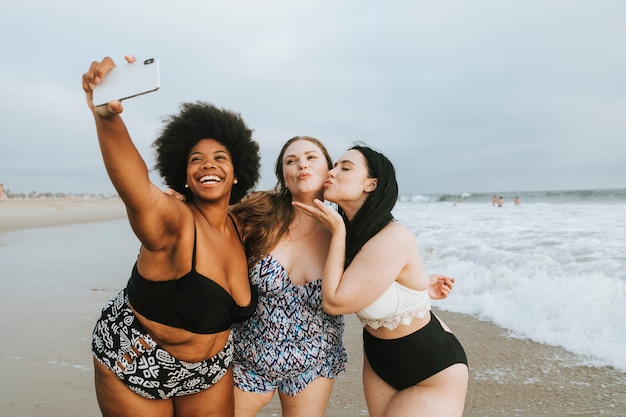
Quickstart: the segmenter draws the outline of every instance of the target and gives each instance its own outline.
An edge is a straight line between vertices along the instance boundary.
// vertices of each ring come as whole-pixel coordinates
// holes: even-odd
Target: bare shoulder
[[[412,251],[417,249],[417,245],[416,238],[412,231],[405,226],[396,222],[392,222],[386,226],[379,232],[364,246],[376,252],[393,253],[405,253],[409,250]]]
[[[392,222],[381,230],[380,234],[385,236],[385,239],[389,239],[400,240],[400,243],[405,244],[410,241],[415,242],[416,238],[413,232],[404,225],[395,221]]]

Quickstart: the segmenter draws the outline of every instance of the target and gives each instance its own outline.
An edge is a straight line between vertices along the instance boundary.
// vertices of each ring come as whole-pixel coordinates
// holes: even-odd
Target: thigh
[[[98,403],[103,416],[142,415],[148,415],[156,417],[174,417],[174,412],[173,404],[171,400],[157,400],[145,398],[132,391],[110,370],[104,366],[94,358],[95,380],[95,386]]]
[[[256,416],[261,409],[270,402],[274,395],[274,391],[266,393],[247,392],[236,387],[234,388],[235,408],[235,417],[251,417]]]
[[[448,417],[461,417],[463,413],[468,379],[468,367],[464,364],[455,364],[412,387],[399,391],[388,404],[384,416],[389,417],[401,415],[419,417],[433,416]]]
[[[334,383],[334,379],[320,377],[314,380],[303,390],[295,396],[291,396],[285,393],[279,392],[283,417],[322,417],[325,415]]]
[[[176,417],[230,417],[234,416],[234,399],[232,370],[230,367],[228,371],[217,383],[204,390],[194,394],[176,397],[173,400]]]
[[[371,367],[367,359],[367,355],[364,355],[363,370],[363,386],[364,394],[370,417],[380,417],[384,416],[389,404],[398,392],[378,376]]]

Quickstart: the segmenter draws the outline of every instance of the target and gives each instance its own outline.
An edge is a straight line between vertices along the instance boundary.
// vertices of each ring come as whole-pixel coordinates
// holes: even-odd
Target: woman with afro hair
[[[133,143],[121,117],[123,106],[118,100],[99,107],[93,105],[93,90],[116,64],[108,57],[93,63],[83,76],[82,86],[95,121],[98,138],[106,170],[126,208],[130,225],[141,243],[139,254],[126,287],[105,306],[93,332],[92,348],[94,355],[96,395],[103,415],[198,416],[232,416],[234,412],[232,362],[233,346],[230,333],[232,323],[244,320],[254,312],[257,297],[249,285],[246,258],[237,223],[228,208],[255,186],[259,178],[260,157],[258,144],[251,138],[252,132],[238,114],[201,102],[183,104],[178,113],[165,118],[161,133],[154,143],[156,154],[156,169],[169,187],[186,196],[185,201],[168,195],[150,181],[148,168]],[[130,66],[135,58],[127,57]]]

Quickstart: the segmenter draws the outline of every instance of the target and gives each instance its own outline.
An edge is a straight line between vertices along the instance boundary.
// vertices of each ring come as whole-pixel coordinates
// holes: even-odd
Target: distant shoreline
[[[11,198],[0,200],[0,233],[29,228],[48,227],[76,223],[82,223],[104,221],[125,218],[126,214],[122,201],[118,197],[104,198],[81,198],[77,197],[53,198],[40,197],[38,198]]]

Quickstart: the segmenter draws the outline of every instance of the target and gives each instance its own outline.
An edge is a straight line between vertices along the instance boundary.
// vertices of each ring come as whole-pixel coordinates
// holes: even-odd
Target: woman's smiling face
[[[223,195],[229,195],[231,190],[234,179],[234,168],[231,156],[226,147],[219,142],[213,139],[202,139],[192,149],[189,155],[187,169],[187,178],[189,187],[194,195],[203,195],[207,198],[217,198]]]

